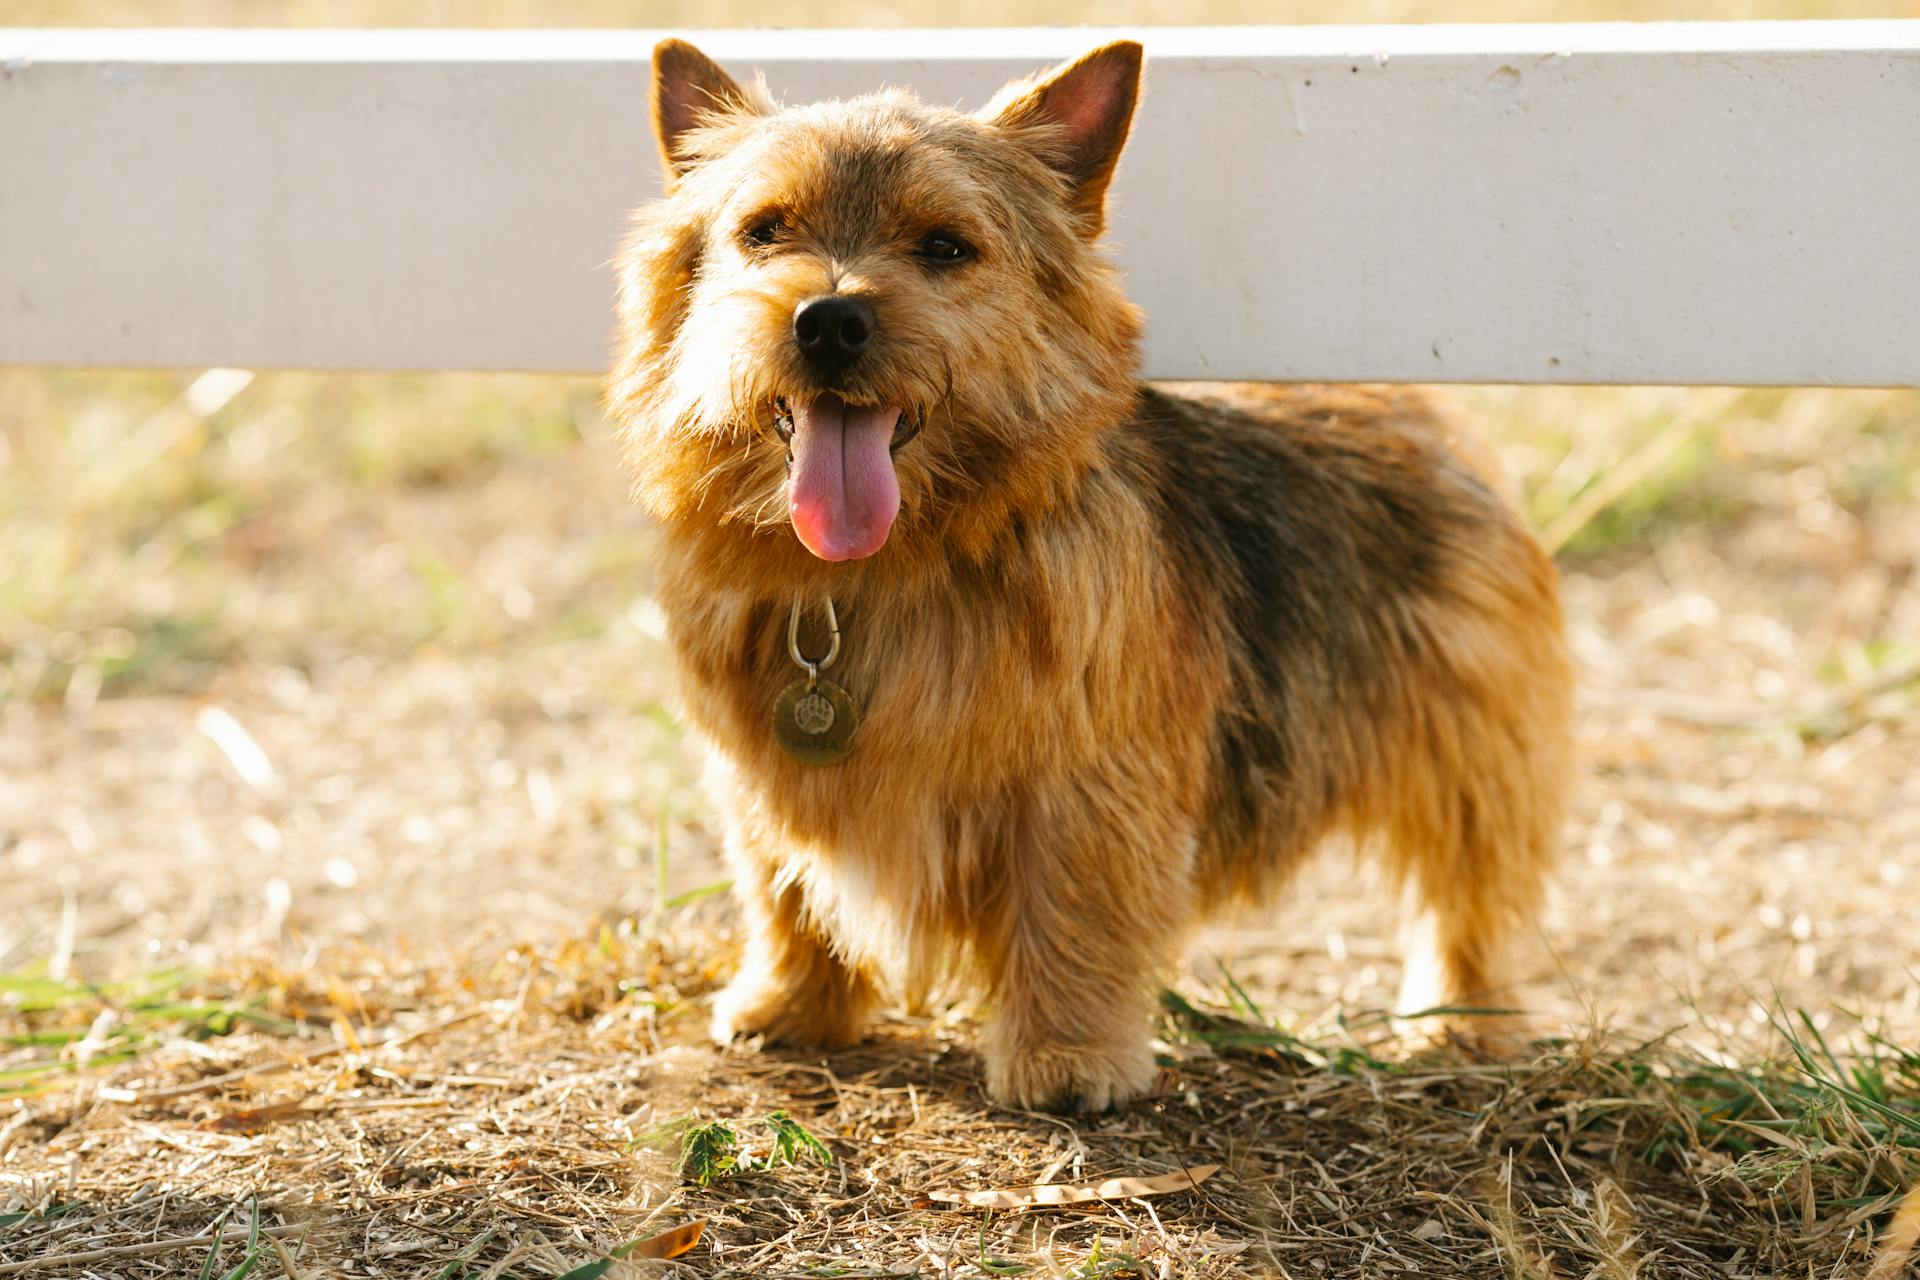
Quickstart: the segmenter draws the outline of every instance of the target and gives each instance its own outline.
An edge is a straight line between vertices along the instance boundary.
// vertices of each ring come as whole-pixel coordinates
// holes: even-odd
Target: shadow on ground
[[[291,973],[267,965],[195,997],[271,1013],[286,1035],[242,1021],[229,1036],[158,1041],[130,1059],[47,1078],[0,1125],[0,1276],[222,1276],[241,1263],[256,1200],[263,1232],[255,1276],[590,1277],[656,1265],[613,1261],[619,1248],[688,1221],[705,1223],[701,1242],[672,1265],[689,1273],[814,1276],[1763,1276],[1854,1268],[1872,1254],[1874,1231],[1913,1172],[1911,1109],[1848,1104],[1870,1060],[1888,1097],[1912,1097],[1916,1057],[1859,1058],[1844,1081],[1795,1065],[1720,1067],[1674,1040],[1544,1043],[1527,1063],[1484,1064],[1445,1052],[1407,1055],[1357,1032],[1317,1043],[1195,995],[1165,998],[1163,1073],[1153,1097],[1112,1115],[1072,1118],[999,1110],[982,1093],[970,1022],[957,1016],[885,1023],[865,1045],[830,1057],[707,1045],[698,1036],[714,945],[686,938],[614,937],[446,967],[361,955]],[[1063,1208],[984,1209],[945,1200],[950,1193],[1159,1175],[1209,1164],[1221,1168],[1198,1188]],[[725,1159],[688,1164],[682,1149],[695,1128],[720,1137]],[[826,1157],[776,1142],[783,1113],[823,1143]],[[208,1271],[214,1223],[227,1240]]]

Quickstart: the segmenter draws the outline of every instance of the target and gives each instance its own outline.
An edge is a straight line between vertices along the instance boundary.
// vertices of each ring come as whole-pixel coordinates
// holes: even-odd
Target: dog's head
[[[782,110],[759,85],[743,86],[688,43],[668,40],[654,52],[653,116],[668,188],[664,199],[641,210],[620,263],[622,342],[611,393],[648,504],[658,513],[790,525],[808,551],[824,560],[863,559],[903,536],[944,538],[1059,487],[1062,468],[1084,465],[1097,424],[1112,421],[1131,392],[1139,320],[1098,249],[1108,186],[1133,116],[1142,59],[1139,45],[1120,41],[1004,91],[978,115],[928,106],[900,91]]]

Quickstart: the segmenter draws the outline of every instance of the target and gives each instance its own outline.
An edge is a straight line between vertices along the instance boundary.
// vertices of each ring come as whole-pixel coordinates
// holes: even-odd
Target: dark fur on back
[[[1446,661],[1445,637],[1432,633],[1452,612],[1481,610],[1491,597],[1508,610],[1536,609],[1553,576],[1489,481],[1450,450],[1445,427],[1420,393],[1386,387],[1142,387],[1133,416],[1116,433],[1115,455],[1136,484],[1154,495],[1172,580],[1183,584],[1187,616],[1172,634],[1204,634],[1228,656],[1227,692],[1215,722],[1207,829],[1223,883],[1248,892],[1263,888],[1272,871],[1272,846],[1316,841],[1363,803],[1371,736],[1422,718],[1412,699],[1475,692]],[[1510,579],[1487,581],[1489,553],[1514,566]],[[1409,687],[1415,671],[1428,683]]]

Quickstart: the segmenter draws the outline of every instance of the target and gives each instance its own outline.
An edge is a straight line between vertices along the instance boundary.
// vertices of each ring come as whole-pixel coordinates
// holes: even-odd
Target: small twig
[[[109,1102],[144,1105],[218,1090],[228,1085],[260,1077],[284,1073],[349,1051],[350,1046],[338,1039],[297,1056],[239,1069],[185,1084],[150,1090],[136,1090],[105,1086],[98,1089],[98,1098]],[[481,1015],[491,1007],[483,1005],[446,1016],[423,1027],[402,1033],[382,1033],[359,1039],[358,1048],[397,1047]]]
[[[1635,448],[1620,462],[1584,491],[1544,529],[1539,538],[1550,555],[1557,553],[1600,513],[1655,470],[1692,437],[1700,423],[1694,416],[1680,416],[1669,422],[1664,429]]]
[[[46,972],[51,980],[64,983],[69,980],[71,965],[77,940],[78,920],[78,898],[74,885],[69,882],[62,886],[62,909],[53,953],[48,962]]]
[[[294,1258],[278,1238],[269,1236],[269,1242],[277,1255],[287,1280],[305,1280],[305,1274],[296,1264]]]
[[[1869,681],[1798,703],[1776,707],[1730,704],[1666,689],[1636,689],[1587,692],[1586,704],[1604,709],[1644,709],[1667,719],[1709,728],[1748,729],[1815,724],[1848,712],[1869,699],[1920,680],[1920,660],[1884,670]]]
[[[0,1264],[0,1276],[22,1275],[57,1266],[69,1268],[101,1262],[166,1253],[214,1243],[216,1235],[210,1231],[193,1236],[172,1238],[128,1245],[110,1247],[79,1253],[44,1256],[19,1262]],[[293,1236],[308,1231],[310,1224],[291,1224],[274,1227],[262,1227],[261,1234],[266,1237]]]
[[[397,1098],[376,1098],[331,1102],[308,1112],[314,1115],[373,1110],[394,1109],[442,1108],[452,1105],[451,1099],[437,1097],[401,1097]]]
[[[15,1115],[0,1128],[0,1158],[4,1158],[6,1154],[11,1148],[17,1136],[33,1118],[33,1112],[23,1103],[18,1103]]]

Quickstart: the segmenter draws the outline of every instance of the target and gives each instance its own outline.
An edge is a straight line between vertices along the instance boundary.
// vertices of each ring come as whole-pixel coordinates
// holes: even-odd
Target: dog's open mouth
[[[791,420],[790,516],[797,535],[811,553],[830,562],[870,557],[884,545],[899,509],[900,493],[892,459],[894,449],[918,429],[898,405],[866,406],[850,405],[832,392],[779,402]]]

